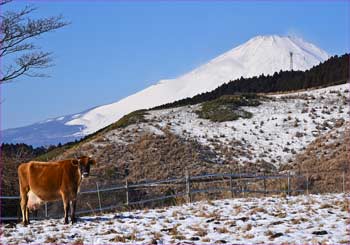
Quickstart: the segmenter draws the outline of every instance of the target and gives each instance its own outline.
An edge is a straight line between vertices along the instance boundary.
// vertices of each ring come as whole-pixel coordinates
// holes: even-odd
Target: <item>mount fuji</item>
[[[263,74],[267,75],[282,70],[290,70],[292,65],[292,70],[306,70],[329,58],[329,56],[325,51],[310,43],[296,37],[284,36],[271,35],[267,36],[257,36],[238,46],[211,60],[207,63],[189,72],[174,79],[161,80],[156,84],[116,102],[91,109],[77,114],[59,117],[50,119],[24,127],[4,130],[2,133],[3,137],[3,142],[10,143],[24,143],[36,146],[63,143],[77,139],[94,132],[116,121],[126,114],[139,109],[145,109],[193,96],[197,94],[213,90],[224,83],[242,77],[246,78]]]

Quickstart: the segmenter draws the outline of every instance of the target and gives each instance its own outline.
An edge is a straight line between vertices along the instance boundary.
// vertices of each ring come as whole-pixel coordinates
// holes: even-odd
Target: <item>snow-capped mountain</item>
[[[272,36],[258,36],[251,39],[245,43],[213,59],[207,63],[175,79],[161,80],[156,84],[114,103],[109,104],[97,107],[79,114],[56,118],[24,127],[13,129],[3,130],[3,142],[21,142],[34,145],[51,144],[62,143],[76,139],[94,132],[114,122],[126,114],[139,109],[144,109],[171,102],[198,94],[204,92],[212,90],[226,82],[242,77],[250,77],[262,74],[272,74],[277,71],[291,69],[291,52],[292,54],[292,64],[293,70],[306,70],[330,57],[326,52],[312,44],[295,37],[271,35]]]

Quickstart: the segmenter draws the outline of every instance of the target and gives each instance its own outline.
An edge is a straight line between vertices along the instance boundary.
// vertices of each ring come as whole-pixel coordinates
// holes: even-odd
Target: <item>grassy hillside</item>
[[[309,175],[310,183],[310,192],[313,192],[314,190],[327,192],[342,191],[343,175],[344,174],[345,186],[349,192],[350,178],[349,174],[350,170],[350,153],[349,149],[350,135],[350,123],[341,120],[337,122],[338,127],[330,132],[318,138],[314,141],[302,152],[301,152],[296,156],[294,161],[283,167],[283,170],[291,170],[305,175]]]
[[[96,132],[85,137],[78,141],[66,143],[66,144],[55,147],[51,150],[35,158],[35,160],[42,161],[48,161],[56,158],[67,150],[75,148],[79,148],[79,146],[93,139],[98,136],[111,130],[119,128],[123,128],[136,123],[145,122],[144,114],[145,115],[146,114],[146,110],[139,110],[132,112],[124,116],[116,122],[101,129]]]
[[[255,93],[283,92],[322,86],[327,86],[344,83],[349,79],[349,53],[341,56],[335,56],[305,72],[297,71],[287,71],[276,73],[272,76],[262,76],[245,79],[243,78],[225,84],[210,92],[200,94],[192,97],[156,107],[152,109],[161,109],[196,104],[204,102],[202,109],[197,112],[200,117],[220,122],[225,121],[234,120],[240,117],[244,118],[248,118],[253,115],[243,110],[238,110],[236,102],[234,98],[239,98],[249,95],[247,103],[251,102],[254,106],[258,105]],[[129,125],[144,121],[144,117],[147,113],[147,110],[139,110],[130,113],[112,124],[76,142],[71,142],[56,148],[36,158],[38,160],[50,160],[55,158],[69,149],[77,148],[84,143],[89,141],[102,134],[114,129],[125,127]],[[237,97],[226,97],[226,99],[218,99],[225,95],[234,95]],[[230,103],[225,100],[232,100]],[[232,101],[233,106],[229,105]]]

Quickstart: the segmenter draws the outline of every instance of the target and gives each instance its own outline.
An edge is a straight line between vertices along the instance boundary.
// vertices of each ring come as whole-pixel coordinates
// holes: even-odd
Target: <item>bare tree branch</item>
[[[28,6],[18,12],[8,11],[4,13],[0,17],[0,58],[9,57],[13,64],[8,67],[7,71],[0,74],[0,84],[7,83],[12,81],[22,75],[40,77],[46,76],[44,74],[33,71],[40,69],[44,69],[52,65],[51,53],[40,51],[40,48],[35,45],[30,41],[37,37],[38,37],[45,33],[53,31],[69,24],[68,22],[63,21],[63,17],[59,16],[37,19],[32,19],[27,16],[37,9],[31,6]],[[0,6],[10,2],[13,0],[0,0]],[[13,55],[17,55],[14,57],[10,57]]]
[[[41,69],[46,68],[52,66],[51,61],[52,63],[51,54],[52,53],[37,52],[39,53],[32,53],[24,54],[15,60],[16,66],[17,67],[10,66],[6,72],[2,77],[1,79],[1,83],[7,83],[20,76],[23,75],[34,77],[43,77],[46,75],[44,74],[39,73],[35,73],[31,70],[36,69]]]
[[[12,0],[0,0],[0,6],[10,2],[12,2]]]

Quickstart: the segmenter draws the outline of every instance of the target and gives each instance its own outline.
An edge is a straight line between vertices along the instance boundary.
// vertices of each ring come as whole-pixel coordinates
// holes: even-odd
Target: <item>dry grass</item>
[[[273,216],[280,218],[286,218],[287,216],[288,215],[284,212],[278,211],[280,212],[272,213]]]
[[[320,208],[321,209],[332,208],[333,206],[331,204],[325,203],[321,205]]]
[[[206,212],[200,211],[198,216],[201,217],[209,218],[217,220],[220,220],[221,216],[219,212],[220,211],[215,210],[211,212]]]
[[[248,231],[250,231],[252,228],[252,224],[249,223],[245,226],[244,226],[243,230]]]
[[[237,215],[242,212],[242,207],[240,206],[235,206],[234,209],[235,210],[234,213],[235,211],[234,215]]]
[[[125,237],[129,240],[136,241],[137,241],[137,234],[140,232],[136,229],[132,229],[134,230],[129,234]]]
[[[342,191],[341,181],[343,172],[342,169],[349,169],[350,163],[350,157],[348,143],[350,140],[350,123],[346,122],[344,126],[346,131],[335,129],[319,137],[308,145],[305,150],[297,155],[292,163],[283,167],[284,170],[290,169],[294,171],[299,172],[306,175],[308,173],[310,182],[309,189],[310,193],[319,192],[333,192]],[[349,181],[348,174],[346,174],[345,186],[349,186]]]
[[[211,206],[215,206],[215,203],[211,200],[207,200],[207,204]]]
[[[283,221],[274,221],[276,222],[272,222],[270,225],[270,226],[275,225],[283,224],[285,222]]]
[[[125,243],[126,242],[126,238],[123,236],[118,235],[116,236],[108,241],[111,241],[109,242],[120,243]]]
[[[191,228],[194,232],[195,230],[195,236],[204,237],[208,234],[206,229],[203,228],[198,226],[193,227]]]
[[[178,228],[180,225],[181,224],[176,224],[176,225],[172,227],[169,231],[169,234],[172,236],[177,236],[179,233]]]
[[[78,238],[80,239],[76,239],[72,244],[77,245],[83,245],[84,243],[82,238]]]
[[[108,225],[112,225],[114,222],[111,220],[107,220],[109,221],[106,221],[107,226]]]
[[[249,233],[244,235],[243,234],[243,238],[247,239],[251,239],[255,237],[254,234]]]
[[[205,211],[209,210],[208,209],[208,206],[206,205],[202,205],[200,208],[200,210]]]
[[[174,210],[172,213],[172,217],[176,218],[177,217],[183,214],[179,211],[178,210]]]
[[[153,238],[152,239],[152,240],[156,240],[157,241],[161,239],[162,238],[162,234],[159,232],[153,232],[151,233]]]
[[[48,236],[45,240],[45,243],[54,244],[52,243],[57,243],[58,242],[58,238],[54,236],[50,237],[52,236]]]
[[[301,224],[301,223],[309,221],[308,219],[301,217],[303,218],[293,218],[290,220],[292,224]]]
[[[228,221],[224,223],[226,226],[232,227],[237,225],[236,222],[237,221]]]
[[[202,238],[202,240],[200,241],[205,242],[210,242],[210,239],[208,238]]]
[[[341,210],[345,212],[349,212],[350,210],[350,200],[346,199],[345,198],[341,205]]]
[[[287,228],[284,233],[289,234],[287,233],[291,233],[291,230],[288,228]]]
[[[107,230],[99,234],[99,235],[103,235],[114,234],[118,233],[116,230],[112,229],[108,230]]]
[[[184,241],[182,240],[186,240],[186,237],[184,235],[180,234],[173,237],[173,238],[177,240]]]
[[[158,222],[155,220],[151,220],[149,224],[152,225],[154,225]]]
[[[164,218],[164,223],[169,223],[167,224],[172,223],[172,222],[173,221],[167,218],[165,220]]]
[[[265,209],[261,207],[257,207],[255,208],[250,211],[250,215],[258,213],[267,213],[266,209]]]
[[[230,233],[230,231],[224,226],[222,227],[217,228],[217,232],[220,233]]]

